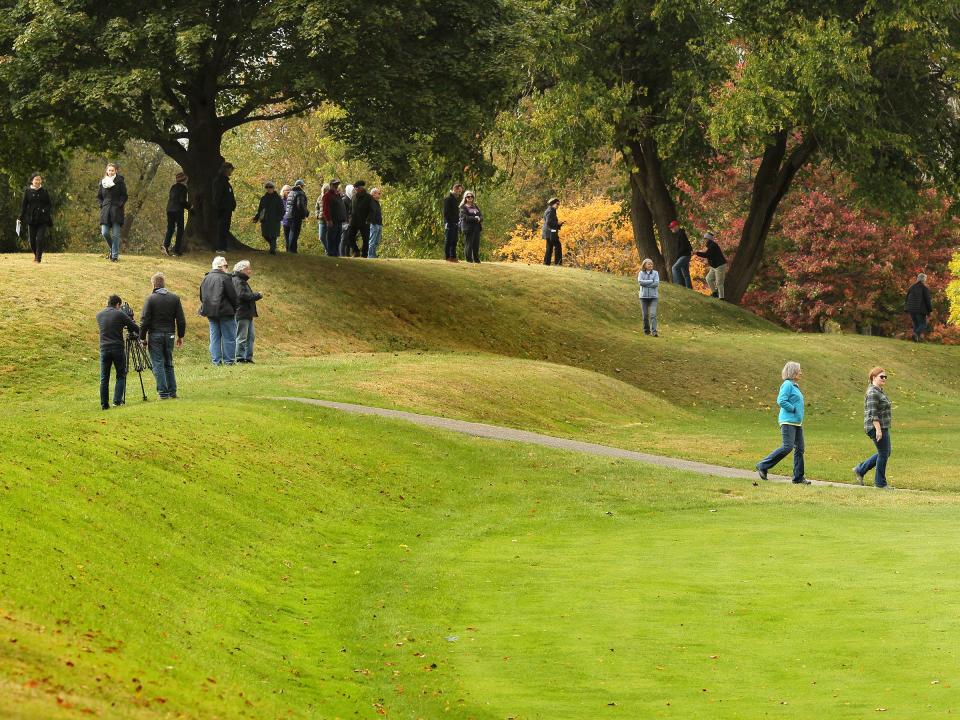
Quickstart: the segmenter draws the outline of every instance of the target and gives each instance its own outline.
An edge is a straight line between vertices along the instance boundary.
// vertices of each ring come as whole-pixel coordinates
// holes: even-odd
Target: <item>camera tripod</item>
[[[152,370],[152,362],[146,349],[141,343],[138,336],[131,334],[128,329],[126,336],[126,362],[128,374],[131,367],[137,372],[139,377],[143,401],[147,401],[142,375],[143,369]],[[125,385],[123,401],[125,402],[126,398],[126,387]]]

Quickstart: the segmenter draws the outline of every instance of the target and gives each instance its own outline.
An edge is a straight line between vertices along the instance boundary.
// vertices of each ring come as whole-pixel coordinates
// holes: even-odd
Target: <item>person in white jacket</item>
[[[638,282],[640,286],[639,295],[643,318],[643,326],[644,334],[658,337],[657,313],[658,307],[658,299],[659,273],[654,269],[653,260],[648,258],[643,260],[638,276]]]

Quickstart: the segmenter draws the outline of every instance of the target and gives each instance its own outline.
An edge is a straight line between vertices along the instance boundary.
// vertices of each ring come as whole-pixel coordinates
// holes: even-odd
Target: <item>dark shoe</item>
[[[810,485],[811,483],[812,482],[804,478],[800,478],[802,479],[792,481],[793,484],[806,485]]]
[[[249,364],[255,364],[253,359],[248,359],[244,361]]]
[[[100,409],[105,410],[109,410],[109,405],[105,405],[100,407],[102,408]]]
[[[718,291],[714,291],[711,293],[711,297],[714,298],[719,298],[719,294]]]
[[[644,330],[644,335],[650,335],[650,331],[648,330]]]
[[[657,332],[653,332],[651,333],[652,337],[658,337],[658,333]]]
[[[855,478],[859,485],[864,485],[864,476],[858,472],[858,467],[854,467],[852,471],[855,477]]]
[[[888,484],[883,484],[885,485],[876,485],[875,487],[878,489],[888,490],[892,490],[893,488],[894,487]]]
[[[757,472],[760,479],[765,481],[768,480],[768,471],[760,468],[759,463],[755,468]]]
[[[120,407],[125,404],[123,403],[113,403],[113,407]]]

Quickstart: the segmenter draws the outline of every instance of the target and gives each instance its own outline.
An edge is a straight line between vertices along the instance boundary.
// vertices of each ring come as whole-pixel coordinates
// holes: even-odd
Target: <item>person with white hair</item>
[[[464,194],[461,202],[459,215],[461,228],[464,238],[465,258],[467,262],[480,263],[479,256],[480,239],[483,219],[480,209],[476,204],[474,191],[468,189]]]
[[[929,289],[925,284],[926,276],[923,272],[917,275],[916,281],[907,291],[905,306],[905,311],[910,315],[913,326],[912,340],[920,343],[923,333],[928,332],[930,328],[927,322],[927,317],[932,311],[932,303]]]
[[[780,408],[778,419],[781,431],[781,446],[772,452],[755,466],[760,479],[768,480],[768,472],[792,451],[794,455],[792,483],[797,484],[811,484],[805,477],[804,456],[805,448],[802,424],[804,417],[804,397],[799,387],[798,382],[802,375],[802,369],[800,363],[793,361],[785,363],[781,376],[783,380],[776,402]]]
[[[237,335],[236,356],[236,363],[254,363],[253,357],[254,335],[254,318],[258,316],[255,302],[263,297],[261,293],[253,291],[248,283],[252,273],[251,263],[247,260],[242,260],[234,265],[232,280],[238,299],[238,303],[236,311]]]
[[[226,258],[218,255],[212,260],[212,269],[205,276],[200,287],[201,315],[208,319],[209,325],[211,362],[215,365],[233,365],[236,357],[236,341],[237,327],[235,314],[239,302],[231,276],[227,272],[228,264]]]

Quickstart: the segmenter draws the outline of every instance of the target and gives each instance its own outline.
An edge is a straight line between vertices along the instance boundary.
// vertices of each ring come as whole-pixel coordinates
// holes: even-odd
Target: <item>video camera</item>
[[[152,365],[150,357],[140,339],[139,333],[127,328],[127,335],[125,344],[127,367],[132,367],[139,375],[142,397],[143,401],[147,401],[142,375],[143,370],[147,369],[152,370]],[[120,310],[135,322],[134,312],[127,302],[122,303]]]

